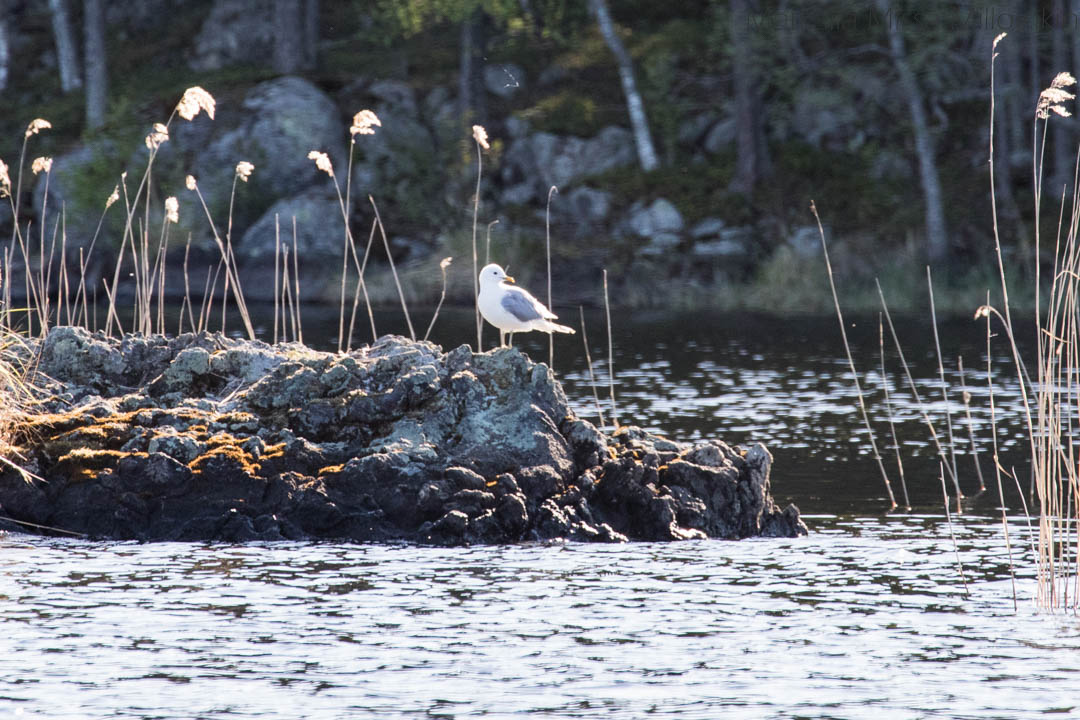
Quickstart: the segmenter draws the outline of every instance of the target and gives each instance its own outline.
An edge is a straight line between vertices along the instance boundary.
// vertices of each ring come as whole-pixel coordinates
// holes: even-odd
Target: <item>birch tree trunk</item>
[[[274,0],[273,7],[274,46],[273,53],[273,67],[276,72],[284,74],[291,74],[301,69],[304,64],[304,19],[300,0]]]
[[[936,161],[934,143],[931,136],[921,91],[914,73],[908,61],[900,21],[893,12],[890,0],[875,0],[879,11],[884,16],[892,62],[896,68],[911,116],[915,148],[924,198],[927,252],[928,259],[933,262],[941,261],[947,256],[948,245],[941,187]]]
[[[486,104],[483,89],[482,76],[484,64],[485,28],[485,19],[483,11],[478,8],[461,21],[459,54],[459,91],[458,95],[460,123],[466,132],[465,137],[469,136],[468,129],[471,124],[483,124],[486,120]]]
[[[86,73],[85,93],[86,101],[86,124],[89,129],[99,129],[104,123],[106,111],[108,86],[104,12],[101,0],[84,0],[84,61]]]
[[[6,89],[8,79],[10,60],[9,23],[6,0],[0,0],[0,93]]]
[[[1073,174],[1074,159],[1071,129],[1069,123],[1052,123],[1052,140],[1053,144],[1051,181],[1049,188],[1053,197],[1059,197],[1063,187],[1070,184]],[[1068,70],[1075,72],[1075,68],[1070,68],[1066,53],[1066,44],[1064,36],[1064,26],[1067,21],[1064,0],[1054,0],[1052,4],[1052,24],[1051,39],[1052,75]]]
[[[622,86],[626,100],[635,144],[641,168],[646,172],[655,169],[658,165],[657,155],[652,140],[642,98],[637,88],[631,59],[617,34],[605,0],[589,0],[589,6],[592,13],[596,18],[604,40],[615,57]]]
[[[1030,117],[1025,100],[1025,85],[1022,68],[1021,45],[1023,37],[1018,34],[1015,40],[1011,37],[999,46],[1004,60],[1002,66],[1005,92],[1003,106],[1007,127],[1007,133],[1011,155],[1008,159],[1010,168],[1024,167],[1022,163],[1017,162],[1016,158],[1021,157],[1018,153],[1030,144],[1027,122]],[[1016,11],[1016,3],[1007,6],[1008,11]],[[1034,97],[1032,95],[1030,108],[1034,108]]]
[[[731,37],[733,52],[733,61],[736,137],[736,170],[730,186],[730,190],[750,196],[759,180],[767,174],[767,148],[760,120],[762,109],[758,98],[753,69],[752,52],[749,41],[748,13],[749,9],[747,0],[731,0],[729,4],[731,15]]]
[[[77,45],[73,32],[68,9],[67,0],[49,0],[49,5],[53,31],[57,52],[58,67],[62,92],[67,93],[82,87],[82,82]]]
[[[304,32],[303,43],[304,65],[305,69],[313,69],[317,68],[319,31],[319,0],[304,0]]]

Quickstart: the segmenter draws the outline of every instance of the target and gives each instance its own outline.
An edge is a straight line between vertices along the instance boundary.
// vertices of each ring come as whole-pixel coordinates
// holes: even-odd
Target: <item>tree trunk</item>
[[[1016,123],[1010,116],[1015,105],[1018,88],[1010,84],[1010,73],[1007,62],[1001,65],[1003,81],[995,90],[998,100],[996,104],[994,122],[995,130],[994,141],[996,165],[995,170],[995,191],[999,200],[1000,214],[1017,238],[1021,251],[1020,256],[1025,259],[1029,257],[1029,239],[1026,226],[1022,220],[1014,189],[1013,166],[1011,159],[1016,153],[1015,138],[1008,128]]]
[[[484,124],[486,120],[486,105],[482,77],[484,65],[485,29],[485,15],[481,9],[477,9],[462,21],[460,34],[459,81],[459,114],[462,127],[466,129],[473,124]]]
[[[766,174],[767,150],[761,120],[761,105],[757,95],[753,67],[752,50],[749,43],[748,18],[749,9],[747,0],[732,0],[729,4],[731,15],[731,38],[733,49],[733,62],[736,140],[736,164],[735,173],[730,185],[732,191],[751,196],[758,181]]]
[[[893,13],[890,0],[876,0],[877,7],[884,17],[892,61],[898,73],[902,89],[908,104],[912,122],[916,155],[918,159],[921,182],[924,196],[927,252],[928,259],[933,262],[944,260],[948,252],[948,245],[941,187],[936,162],[934,144],[928,124],[921,91],[914,73],[908,62],[899,19]]]
[[[1070,128],[1068,123],[1058,122],[1052,124],[1052,168],[1049,188],[1051,197],[1059,198],[1063,187],[1070,184],[1074,162]],[[1054,0],[1052,7],[1052,29],[1051,34],[1053,75],[1070,69],[1066,57],[1066,45],[1064,35],[1064,26],[1067,20],[1064,0]]]
[[[85,95],[86,99],[86,127],[92,130],[100,128],[104,123],[107,104],[108,86],[104,12],[101,0],[84,0],[84,62],[86,73]]]
[[[1021,48],[1022,37],[1018,35],[1015,40],[1011,37],[998,46],[1003,54],[1004,100],[1003,107],[1007,128],[1006,133],[1011,154],[1008,160],[1010,168],[1019,168],[1029,164],[1030,154],[1020,152],[1029,145],[1028,122],[1033,114],[1028,114],[1025,90],[1026,85],[1023,78]],[[1006,7],[1011,12],[1017,10],[1014,3]],[[1034,108],[1034,96],[1029,107]]]
[[[275,40],[273,54],[273,67],[276,72],[283,74],[295,73],[304,66],[304,19],[300,0],[273,0],[273,20]]]
[[[9,20],[6,0],[0,0],[0,93],[6,89],[8,80],[10,61],[9,24]]]
[[[1070,34],[1071,42],[1072,72],[1074,76],[1080,74],[1080,33],[1074,28]],[[1071,28],[1071,23],[1080,17],[1080,0],[1072,0],[1070,9],[1071,15],[1068,19]],[[1080,98],[1076,102],[1073,112],[1073,116],[1080,116]]]
[[[82,86],[77,45],[73,32],[68,9],[67,0],[49,0],[53,32],[56,46],[61,89],[65,94]]]
[[[652,140],[642,98],[636,86],[632,62],[616,31],[605,0],[589,0],[590,10],[596,18],[601,32],[607,45],[615,57],[628,109],[634,139],[641,168],[646,172],[655,169],[658,165],[657,155]]]
[[[305,0],[304,9],[304,69],[312,70],[317,68],[319,32],[319,0]]]

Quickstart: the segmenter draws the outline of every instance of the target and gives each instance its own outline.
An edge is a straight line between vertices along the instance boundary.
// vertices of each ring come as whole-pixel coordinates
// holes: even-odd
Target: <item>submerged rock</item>
[[[466,345],[447,352],[432,344],[389,336],[347,355],[317,352],[298,345],[271,346],[211,334],[114,338],[62,326],[28,347],[39,356],[39,384],[50,396],[19,430],[16,443],[36,481],[28,482],[10,468],[0,474],[0,529],[48,527],[95,537],[146,540],[272,540],[314,538],[459,544],[564,539],[606,541],[805,535],[797,508],[778,509],[768,492],[772,455],[761,445],[734,449],[719,441],[687,446],[626,426],[609,437],[573,413],[550,369],[509,348],[474,355]]]

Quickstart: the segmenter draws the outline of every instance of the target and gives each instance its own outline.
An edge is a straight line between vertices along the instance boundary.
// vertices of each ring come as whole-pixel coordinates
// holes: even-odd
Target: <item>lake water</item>
[[[893,352],[886,372],[913,511],[890,514],[880,473],[869,452],[834,318],[694,317],[692,323],[658,314],[615,329],[617,416],[682,440],[718,436],[730,442],[765,441],[776,455],[772,489],[778,501],[799,504],[812,531],[807,539],[602,546],[568,544],[450,549],[291,543],[258,545],[136,544],[0,536],[0,717],[82,718],[595,717],[1019,718],[1039,715],[1080,716],[1080,619],[1034,612],[1030,534],[1015,486],[1004,485],[1011,545],[1006,545],[989,453],[990,435],[984,329],[964,317],[941,323],[950,395],[943,401],[926,321],[908,318],[898,327],[924,403],[943,437],[946,408],[952,409],[959,481],[968,498],[953,522],[956,551],[943,515],[937,455]],[[1025,478],[1016,388],[1004,346],[994,346],[995,400],[1003,460]],[[579,337],[558,339],[554,364],[580,414],[597,414]],[[863,377],[876,433],[898,497],[902,499],[878,374]],[[877,318],[856,318],[850,331],[860,371],[877,372]],[[990,490],[980,495],[955,362],[964,355],[976,449]],[[434,337],[450,347],[470,338],[470,315],[447,312]],[[595,370],[606,384],[606,340],[599,316],[587,316]],[[330,347],[337,316],[307,321],[305,334]],[[535,360],[547,357],[545,338],[517,338]],[[397,318],[386,316],[379,329],[396,330]]]

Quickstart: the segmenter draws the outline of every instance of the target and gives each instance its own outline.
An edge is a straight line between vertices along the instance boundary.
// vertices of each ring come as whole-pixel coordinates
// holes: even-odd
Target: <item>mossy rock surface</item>
[[[270,540],[316,538],[457,544],[569,539],[597,541],[652,540],[804,534],[796,508],[778,509],[768,492],[772,458],[761,444],[743,449],[716,441],[689,447],[627,426],[609,437],[573,414],[551,371],[510,347],[476,355],[466,345],[447,352],[432,344],[388,336],[349,354],[320,353],[298,345],[271,346],[213,335],[111,338],[63,326],[27,346],[39,359],[39,385],[50,395],[16,438],[28,470],[41,479],[29,483],[12,469],[0,475],[0,519],[8,529],[25,522],[96,537],[148,540]]]

